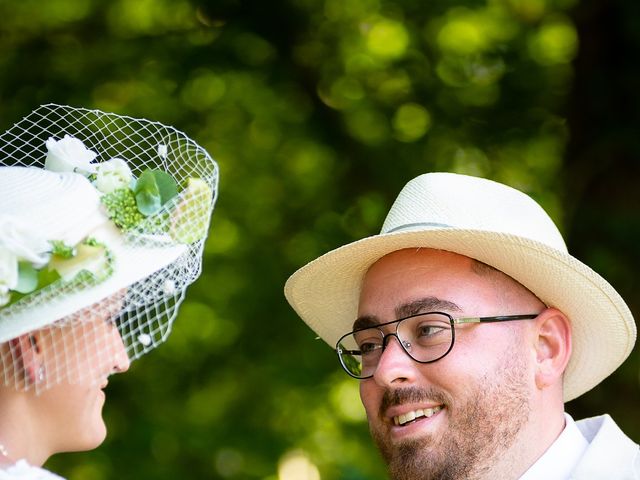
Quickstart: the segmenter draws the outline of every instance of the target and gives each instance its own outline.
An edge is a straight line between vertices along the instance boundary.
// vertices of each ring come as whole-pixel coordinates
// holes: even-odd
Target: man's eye
[[[438,325],[428,324],[423,324],[418,326],[417,331],[417,337],[430,337],[438,334],[445,330],[442,326]]]
[[[364,342],[359,346],[360,352],[361,350],[362,355],[370,354],[376,350],[380,347],[380,344],[375,342]]]

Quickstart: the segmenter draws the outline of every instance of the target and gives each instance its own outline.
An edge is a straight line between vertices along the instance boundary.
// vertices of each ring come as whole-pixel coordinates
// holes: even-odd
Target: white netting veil
[[[63,382],[103,384],[111,373],[126,370],[131,362],[166,340],[187,288],[200,274],[205,240],[217,196],[218,166],[206,151],[183,133],[161,123],[93,110],[55,105],[41,106],[0,136],[0,386],[40,392]]]

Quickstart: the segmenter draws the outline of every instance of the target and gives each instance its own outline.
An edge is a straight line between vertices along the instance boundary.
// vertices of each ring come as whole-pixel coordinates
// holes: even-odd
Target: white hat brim
[[[564,400],[568,401],[588,391],[613,372],[629,355],[635,342],[636,328],[633,318],[625,302],[610,284],[594,271],[572,256],[536,241],[508,234],[489,231],[436,227],[427,230],[399,232],[376,235],[354,242],[327,253],[301,268],[290,277],[285,286],[285,296],[299,316],[324,340],[333,347],[341,336],[351,330],[356,317],[362,278],[371,265],[388,253],[407,248],[429,248],[446,250],[473,258],[492,266],[512,277],[538,296],[548,306],[556,307],[568,316],[571,322],[573,352],[564,375]]]
[[[94,304],[150,276],[175,262],[188,251],[188,246],[171,242],[162,242],[160,236],[152,247],[150,242],[142,246],[138,246],[134,243],[128,243],[118,228],[109,222],[103,224],[90,233],[90,237],[107,246],[113,257],[113,274],[103,281],[89,287],[80,289],[40,303],[32,301],[23,308],[13,309],[11,314],[0,318],[0,343],[53,323]]]

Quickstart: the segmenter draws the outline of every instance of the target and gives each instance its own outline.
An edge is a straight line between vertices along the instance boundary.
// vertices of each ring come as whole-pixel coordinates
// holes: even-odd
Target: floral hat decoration
[[[87,319],[100,318],[116,324],[129,359],[135,360],[167,339],[187,288],[201,273],[203,249],[217,195],[218,167],[206,151],[183,133],[161,123],[94,110],[49,104],[39,107],[0,136],[0,368],[0,383],[40,391],[62,380],[78,382],[93,374],[81,360],[87,356],[111,355],[109,344],[90,332]],[[17,338],[37,330],[56,353],[55,360],[47,363],[46,371],[30,376],[21,365]]]

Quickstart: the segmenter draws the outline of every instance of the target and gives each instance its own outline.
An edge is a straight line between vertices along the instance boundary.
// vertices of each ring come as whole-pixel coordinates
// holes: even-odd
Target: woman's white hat
[[[0,167],[0,229],[0,240],[8,229],[1,219],[18,219],[20,225],[28,229],[40,238],[60,241],[67,245],[76,245],[86,238],[92,238],[106,247],[112,256],[112,273],[103,280],[92,285],[79,286],[67,292],[57,291],[54,284],[47,291],[0,310],[0,343],[49,324],[68,316],[145,278],[170,264],[187,252],[187,246],[159,236],[155,242],[128,241],[126,237],[107,215],[104,206],[100,201],[100,192],[81,174],[69,172],[53,172],[34,167]]]
[[[567,315],[572,324],[573,352],[564,376],[564,399],[568,401],[588,391],[613,372],[630,355],[636,339],[636,327],[631,313],[625,302],[609,283],[587,266],[569,254],[561,234],[549,216],[533,199],[518,190],[490,180],[451,173],[428,173],[411,180],[402,190],[388,213],[380,234],[357,241],[329,252],[296,271],[285,284],[285,296],[300,317],[324,340],[333,347],[341,336],[350,331],[357,314],[359,294],[363,277],[371,265],[388,253],[407,248],[422,247],[446,250],[473,258],[492,266],[512,277],[536,295],[548,306],[556,307]]]
[[[119,332],[130,360],[136,359],[167,339],[188,286],[200,275],[204,245],[217,195],[218,166],[206,151],[182,132],[157,122],[88,109],[49,104],[39,107],[0,136],[0,345],[19,336],[44,327],[53,332],[60,327],[91,317],[108,319],[116,315]],[[0,351],[0,383],[14,384],[19,388],[29,388],[35,383],[37,392],[62,380],[79,381],[88,369],[82,364],[83,353],[112,356],[107,346],[79,332],[73,339],[66,333],[51,340],[61,349],[59,365],[49,367],[46,383],[27,378],[11,342],[11,350]]]

